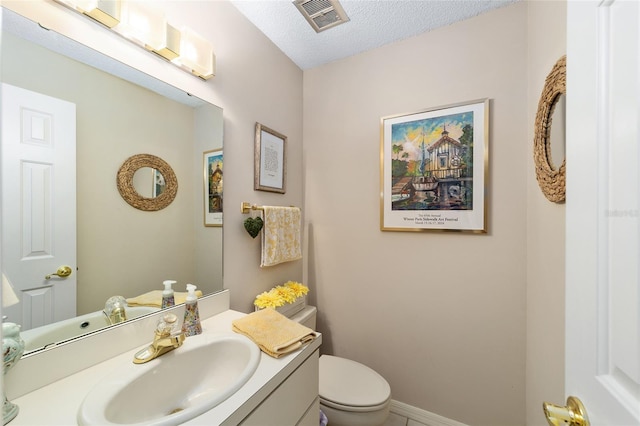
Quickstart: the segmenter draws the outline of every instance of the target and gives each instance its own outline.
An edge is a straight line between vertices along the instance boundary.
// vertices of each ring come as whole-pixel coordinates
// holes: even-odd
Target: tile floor
[[[416,421],[399,415],[391,412],[384,425],[385,426],[427,426],[422,423]]]

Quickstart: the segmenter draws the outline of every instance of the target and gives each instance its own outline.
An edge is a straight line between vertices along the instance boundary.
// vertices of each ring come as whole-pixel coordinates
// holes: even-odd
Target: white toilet
[[[338,357],[327,355],[321,355],[319,362],[319,394],[321,411],[328,417],[328,426],[380,426],[384,424],[388,416],[391,397],[390,386],[384,378],[372,369],[358,362]],[[306,306],[303,310],[291,316],[291,319],[315,330],[317,309],[312,306]]]

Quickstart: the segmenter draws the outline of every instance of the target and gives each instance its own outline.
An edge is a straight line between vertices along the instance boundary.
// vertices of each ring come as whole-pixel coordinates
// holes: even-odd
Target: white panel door
[[[3,315],[8,316],[9,321],[21,324],[24,330],[76,316],[76,219],[75,132],[76,126],[75,104],[2,83],[2,219]],[[61,266],[70,266],[72,274],[66,277],[52,275],[47,280],[46,276],[57,272]],[[9,306],[12,300],[18,302]]]
[[[640,193],[640,69],[638,63],[640,48],[640,3],[636,0],[569,0],[568,6],[567,83],[567,123],[566,286],[566,393],[582,400],[592,425],[640,425]]]

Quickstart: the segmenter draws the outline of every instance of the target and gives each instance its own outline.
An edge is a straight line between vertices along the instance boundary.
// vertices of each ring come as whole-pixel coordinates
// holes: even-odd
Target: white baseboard
[[[464,424],[421,409],[395,400],[391,400],[390,409],[391,412],[398,415],[415,421],[428,426],[468,426]]]

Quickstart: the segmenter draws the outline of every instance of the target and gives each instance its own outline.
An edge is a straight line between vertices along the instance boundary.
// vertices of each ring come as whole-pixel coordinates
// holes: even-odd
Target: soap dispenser
[[[162,293],[162,299],[161,308],[166,308],[170,307],[175,306],[174,292],[171,286],[177,282],[173,280],[163,280],[164,289]]]
[[[188,293],[186,298],[184,319],[182,329],[183,334],[188,337],[202,333],[202,328],[199,316],[197,301],[197,297],[195,291],[197,287],[192,284],[187,284],[186,288]]]

